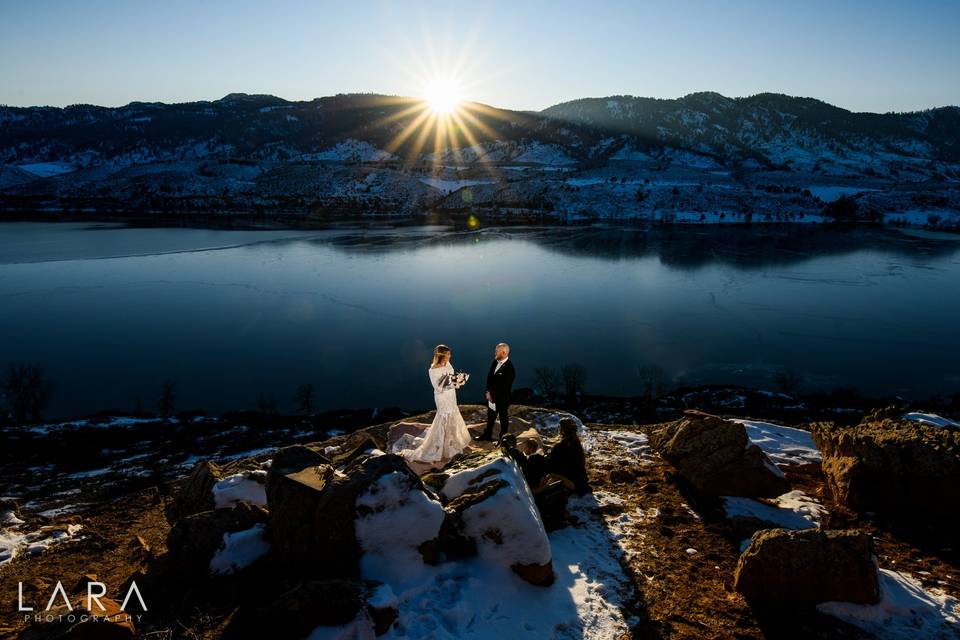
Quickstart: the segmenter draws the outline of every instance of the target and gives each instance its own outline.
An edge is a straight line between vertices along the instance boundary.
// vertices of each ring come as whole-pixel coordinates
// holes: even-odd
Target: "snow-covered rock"
[[[230,475],[216,482],[212,488],[215,508],[231,507],[240,502],[246,502],[266,507],[266,497],[264,484],[268,473],[264,470],[253,470]]]
[[[265,539],[266,525],[259,523],[248,529],[231,533],[225,533],[223,537],[223,547],[217,550],[210,562],[210,572],[216,574],[232,574],[250,565],[269,551],[270,543]]]
[[[526,579],[539,584],[549,584],[553,580],[550,544],[532,494],[518,466],[512,459],[497,453],[478,466],[453,472],[443,486],[442,493],[452,509],[459,513],[465,535],[475,541],[481,558],[513,569]]]
[[[391,472],[380,477],[355,501],[358,515],[355,523],[357,539],[364,554],[361,560],[361,571],[364,576],[382,581],[407,577],[421,570],[424,561],[419,548],[425,543],[437,539],[445,514],[440,503],[428,495],[415,477],[405,473]]]

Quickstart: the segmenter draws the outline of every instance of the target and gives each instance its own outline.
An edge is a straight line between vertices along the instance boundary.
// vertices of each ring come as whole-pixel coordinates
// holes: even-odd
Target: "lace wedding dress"
[[[422,437],[414,438],[408,443],[415,448],[405,449],[400,452],[407,459],[422,462],[436,462],[449,459],[458,454],[470,443],[472,438],[460,413],[454,388],[442,386],[443,378],[454,373],[452,365],[448,363],[442,367],[430,368],[429,377],[434,390],[434,395],[437,411],[433,422]]]

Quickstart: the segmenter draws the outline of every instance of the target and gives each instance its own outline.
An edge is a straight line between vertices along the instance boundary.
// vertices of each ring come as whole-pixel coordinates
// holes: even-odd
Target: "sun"
[[[437,77],[428,82],[423,93],[423,98],[431,112],[439,116],[448,116],[457,112],[463,100],[462,90],[458,82],[451,78]]]

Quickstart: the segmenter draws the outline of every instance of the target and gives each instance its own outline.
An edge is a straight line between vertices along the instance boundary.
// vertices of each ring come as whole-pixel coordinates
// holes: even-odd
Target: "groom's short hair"
[[[509,344],[502,342],[496,345],[497,348],[504,348],[509,354],[510,348]]]

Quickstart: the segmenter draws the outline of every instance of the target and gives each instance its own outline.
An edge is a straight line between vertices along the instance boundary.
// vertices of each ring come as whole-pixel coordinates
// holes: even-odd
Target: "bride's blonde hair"
[[[435,347],[432,361],[431,368],[435,368],[441,365],[446,357],[450,357],[451,349],[445,345],[441,344]]]

